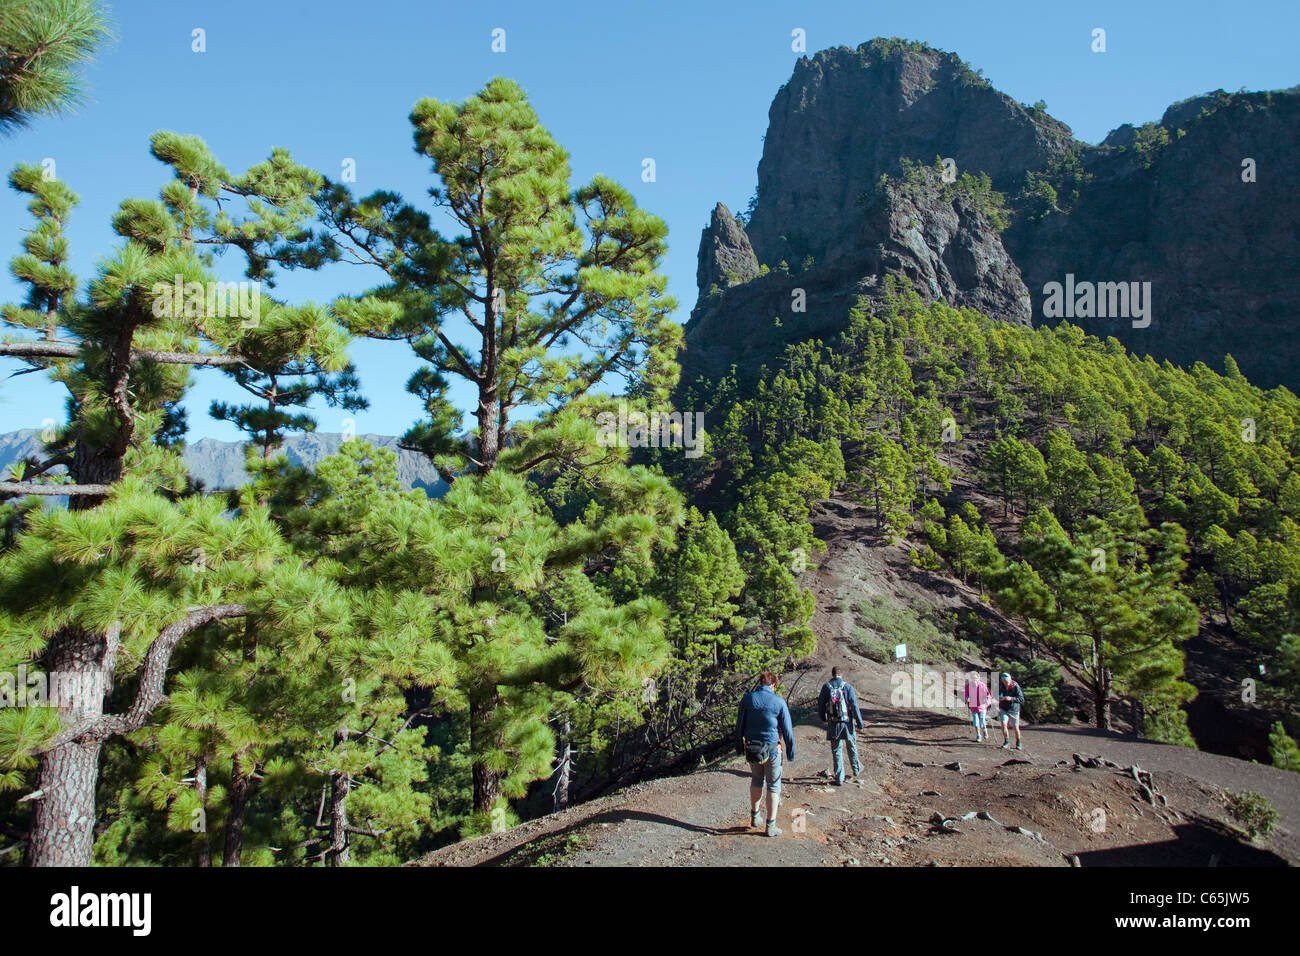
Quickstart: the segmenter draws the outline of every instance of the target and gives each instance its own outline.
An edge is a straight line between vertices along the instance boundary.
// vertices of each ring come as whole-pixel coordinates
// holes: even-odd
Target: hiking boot
[[[766,827],[766,836],[771,837],[776,837],[782,835],[783,831],[777,826],[775,820],[768,820]]]
[[[1011,741],[1007,740],[1001,745],[1001,749],[1009,749]]]
[[[1023,750],[1023,745],[1022,741],[1017,741],[1015,750],[1016,748],[1018,751]]]
[[[763,821],[762,811],[753,811],[751,817],[751,828],[756,829],[763,825]]]

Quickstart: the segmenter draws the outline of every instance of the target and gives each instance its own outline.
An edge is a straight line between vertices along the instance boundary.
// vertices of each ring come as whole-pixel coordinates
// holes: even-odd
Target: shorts
[[[778,748],[774,747],[768,760],[760,764],[750,764],[751,774],[751,787],[761,787],[765,785],[770,793],[779,795],[781,787],[782,761],[782,751]]]
[[[1001,711],[1000,716],[1003,722],[1009,721],[1012,726],[1018,727],[1020,719],[1019,706]]]

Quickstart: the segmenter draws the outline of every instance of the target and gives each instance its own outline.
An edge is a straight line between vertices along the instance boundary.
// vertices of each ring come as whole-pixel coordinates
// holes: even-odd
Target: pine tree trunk
[[[500,403],[495,395],[495,381],[492,385],[493,391],[489,394],[480,393],[476,419],[479,427],[478,444],[476,457],[480,464],[479,472],[487,473],[494,467],[500,451],[498,437]]]
[[[195,773],[195,789],[202,813],[201,819],[203,828],[200,834],[200,844],[196,859],[196,866],[202,868],[211,867],[211,841],[207,826],[207,805],[208,789],[207,766],[207,755],[203,754],[198,758]]]
[[[247,805],[252,783],[252,775],[244,771],[244,759],[242,754],[236,754],[232,762],[232,776],[229,800],[230,806],[223,853],[223,867],[241,867],[243,835],[246,817]]]
[[[89,866],[92,854],[95,813],[95,793],[102,742],[95,740],[61,745],[41,757],[37,781],[43,796],[37,801],[28,849],[28,865],[42,867]]]
[[[568,807],[569,802],[571,744],[570,736],[571,728],[570,719],[566,716],[562,724],[558,747],[558,762],[556,774],[556,784],[553,793],[552,812],[558,812]]]
[[[122,460],[121,456],[90,445],[79,438],[74,445],[73,460],[68,470],[74,484],[91,485],[109,485],[120,479],[122,472]],[[103,498],[95,496],[78,495],[68,498],[68,508],[73,511],[90,509],[101,503]]]
[[[470,703],[471,741],[471,751],[474,761],[472,773],[474,789],[474,808],[476,812],[489,813],[496,804],[499,795],[500,773],[484,765],[481,759],[485,754],[501,749],[503,742],[493,727],[496,706],[499,702],[499,695],[494,686],[489,696],[472,699]]]
[[[331,866],[338,867],[346,865],[350,858],[347,809],[346,802],[350,793],[351,777],[343,772],[337,772],[331,775],[330,820],[329,832],[330,836],[330,845],[327,855]]]
[[[1109,673],[1104,670],[1096,675],[1094,686],[1094,697],[1095,725],[1097,729],[1106,730],[1111,730],[1110,715],[1109,684]]]
[[[76,739],[55,746],[40,756],[36,786],[41,795],[36,801],[26,860],[32,866],[89,866],[91,861],[96,817],[95,796],[102,739]],[[47,674],[58,676],[58,709],[63,726],[103,714],[104,696],[109,689],[120,639],[120,626],[103,635],[74,631],[60,632],[50,643],[45,659]]]
[[[1094,688],[1094,700],[1095,728],[1105,730],[1109,729],[1109,709],[1105,694],[1097,688]]]

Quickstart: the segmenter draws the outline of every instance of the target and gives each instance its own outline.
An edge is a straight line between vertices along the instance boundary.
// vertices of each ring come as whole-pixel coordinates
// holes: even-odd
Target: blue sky
[[[1026,103],[1040,99],[1084,141],[1095,142],[1120,123],[1154,121],[1171,102],[1214,89],[1276,89],[1300,83],[1294,51],[1300,8],[1294,0],[1058,3],[1043,0],[886,3],[867,0],[828,3],[586,2],[455,4],[440,2],[223,0],[219,3],[123,0],[110,4],[119,38],[87,71],[88,102],[72,115],[39,119],[32,128],[0,141],[0,167],[54,158],[58,175],[83,197],[70,229],[75,267],[84,281],[116,242],[108,221],[121,199],[158,194],[164,169],[148,155],[148,136],[160,128],[201,135],[228,169],[243,170],[283,145],[299,160],[337,179],[344,158],[356,159],[358,193],[386,187],[418,201],[433,182],[425,160],[414,153],[407,116],[421,96],[461,101],[497,74],[522,83],[543,123],[570,153],[575,185],[601,172],[622,182],[671,227],[666,270],[684,322],[693,303],[698,236],[717,200],[741,211],[753,191],[770,101],[800,55],[791,50],[791,30],[804,29],[809,51],[860,43],[877,36],[902,36],[958,53],[1004,92]],[[360,342],[352,350],[371,409],[354,415],[358,433],[401,434],[421,411],[403,385],[416,364],[404,343]],[[34,374],[0,380],[0,433],[63,418],[63,390]],[[290,301],[324,300],[377,283],[377,272],[341,264],[318,273],[283,273],[275,294]],[[208,418],[211,399],[235,395],[220,372],[199,372],[188,400],[191,437],[238,438],[233,427]],[[11,257],[29,220],[21,198],[6,190],[0,197],[0,256]],[[338,432],[347,413],[320,409],[319,429]],[[17,301],[24,293],[7,272],[0,279],[0,301]],[[1091,32],[1098,26],[1107,31],[1107,53],[1091,52]],[[656,159],[657,181],[640,180],[644,157]],[[492,30],[506,30],[506,52],[491,52]],[[193,29],[206,30],[206,53],[191,51]],[[20,366],[2,358],[0,374]]]

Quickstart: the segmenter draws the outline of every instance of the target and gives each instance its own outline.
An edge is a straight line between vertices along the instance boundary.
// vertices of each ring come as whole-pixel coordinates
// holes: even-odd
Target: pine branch
[[[23,482],[0,482],[0,494],[7,495],[78,496],[99,497],[107,495],[112,488],[108,484],[35,484]]]
[[[71,456],[66,454],[60,454],[52,457],[31,471],[25,473],[25,478],[34,478],[43,474],[53,468],[61,465],[71,467],[73,463]]]
[[[377,838],[390,831],[391,828],[386,828],[382,830],[376,830],[372,829],[368,830],[363,829],[349,825],[345,825],[342,829],[347,833],[355,834]]]
[[[211,367],[221,367],[247,364],[245,358],[237,354],[213,354],[144,349],[132,347],[130,351],[132,360],[146,359],[162,364],[178,364]],[[80,343],[37,341],[0,343],[0,355],[30,358],[76,358],[82,355],[83,347]]]
[[[243,604],[225,604],[190,609],[182,619],[167,626],[151,644],[142,665],[136,695],[129,709],[124,714],[108,714],[84,720],[57,734],[37,750],[45,752],[74,741],[103,740],[116,735],[124,735],[139,729],[145,725],[153,711],[164,698],[166,672],[175,648],[184,637],[202,625],[212,622],[247,615],[247,606]]]

